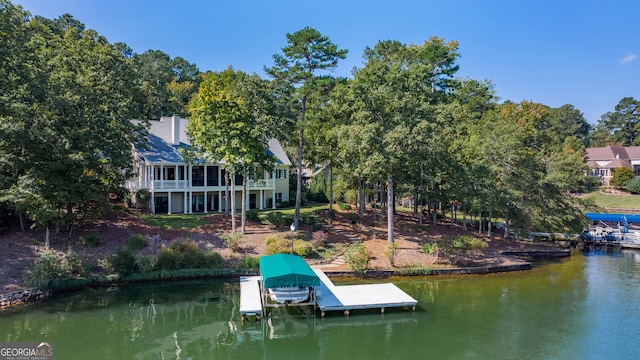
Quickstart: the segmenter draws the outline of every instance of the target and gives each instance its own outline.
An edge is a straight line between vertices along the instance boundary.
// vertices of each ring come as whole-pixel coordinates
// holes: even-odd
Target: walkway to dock
[[[243,322],[248,315],[255,315],[257,321],[262,315],[262,303],[259,282],[261,278],[260,276],[240,276],[240,311]]]
[[[344,311],[347,316],[350,310],[355,309],[380,309],[383,313],[385,308],[410,306],[415,310],[417,301],[393,284],[392,283],[336,286],[321,269],[313,269],[321,280],[321,284],[317,291],[317,303],[323,315],[327,311]]]

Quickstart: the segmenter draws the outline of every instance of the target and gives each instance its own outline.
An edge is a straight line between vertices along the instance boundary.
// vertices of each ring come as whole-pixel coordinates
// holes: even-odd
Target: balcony
[[[271,179],[258,179],[254,180],[248,180],[247,183],[248,188],[253,189],[275,188],[275,180]]]
[[[134,192],[140,189],[147,189],[151,191],[170,190],[183,189],[187,189],[189,186],[189,180],[155,180],[153,181],[128,181],[126,184],[127,188]]]

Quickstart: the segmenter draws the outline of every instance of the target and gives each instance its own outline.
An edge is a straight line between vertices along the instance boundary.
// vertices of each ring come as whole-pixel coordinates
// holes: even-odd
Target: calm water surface
[[[388,311],[383,316],[376,312],[354,311],[348,319],[336,312],[323,319],[292,315],[278,311],[280,316],[269,321],[241,325],[239,313],[239,288],[236,281],[202,281],[183,283],[146,284],[111,289],[92,289],[59,297],[44,303],[0,314],[0,342],[47,341],[55,343],[55,359],[418,359],[638,359],[637,342],[640,338],[640,251],[609,253],[602,252],[576,253],[569,259],[538,264],[535,270],[519,273],[466,277],[391,279],[420,302],[416,313],[400,309]]]

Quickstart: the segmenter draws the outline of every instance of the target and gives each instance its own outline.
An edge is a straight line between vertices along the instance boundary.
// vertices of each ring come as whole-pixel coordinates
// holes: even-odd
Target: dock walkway
[[[240,312],[244,320],[249,315],[254,315],[259,319],[262,315],[262,303],[259,282],[261,278],[260,276],[240,276]]]
[[[317,294],[317,304],[323,315],[327,311],[344,311],[347,316],[350,310],[355,309],[380,309],[383,313],[385,308],[410,306],[415,310],[417,301],[393,284],[392,283],[336,286],[321,269],[313,269],[321,281]]]

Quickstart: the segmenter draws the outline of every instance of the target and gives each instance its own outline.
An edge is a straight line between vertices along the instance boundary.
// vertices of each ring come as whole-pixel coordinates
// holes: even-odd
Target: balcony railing
[[[191,180],[165,180],[143,181],[137,181],[133,180],[126,183],[127,188],[134,192],[138,191],[140,189],[147,189],[151,191],[190,189],[195,188],[190,184]],[[275,180],[271,179],[259,179],[257,180],[248,180],[247,185],[249,189],[258,189],[275,188]],[[207,188],[224,189],[224,184],[219,186],[197,186],[198,189]]]

